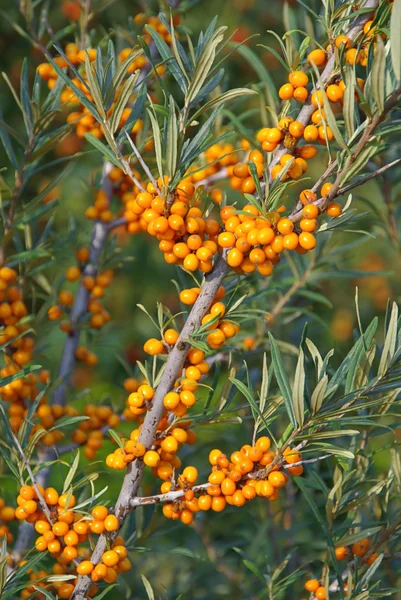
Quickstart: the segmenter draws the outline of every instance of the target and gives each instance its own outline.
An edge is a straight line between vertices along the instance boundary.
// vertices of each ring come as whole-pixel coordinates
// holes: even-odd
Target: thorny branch
[[[163,413],[164,407],[163,403],[164,397],[173,387],[175,381],[181,372],[190,347],[188,340],[195,330],[200,326],[202,319],[207,313],[219,288],[229,269],[224,257],[220,257],[214,268],[205,278],[205,282],[198,298],[193,306],[177,341],[167,360],[165,370],[158,386],[150,408],[146,414],[139,440],[148,450],[154,442],[158,425]],[[144,467],[143,461],[138,459],[129,464],[114,511],[119,520],[121,525],[132,508],[130,502],[136,496],[141,480]],[[80,576],[73,595],[74,600],[84,600],[87,591],[91,584],[91,578]],[[101,534],[90,560],[96,565],[100,560],[107,546],[108,538]],[[109,539],[113,539],[113,535],[109,535]]]

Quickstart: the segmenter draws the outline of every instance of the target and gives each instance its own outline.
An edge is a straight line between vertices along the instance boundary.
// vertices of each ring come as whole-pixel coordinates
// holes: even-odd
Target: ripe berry
[[[148,450],[145,454],[143,458],[145,465],[149,466],[150,467],[155,467],[159,464],[161,459],[159,455],[156,451],[152,450]]]
[[[283,473],[280,471],[271,471],[268,476],[268,481],[276,488],[281,488],[285,486],[288,480],[287,476]]]
[[[335,555],[337,559],[337,560],[341,561],[346,559],[348,557],[349,553],[348,549],[345,545],[344,547],[339,547],[335,548]]]
[[[342,209],[341,205],[340,204],[335,202],[330,202],[332,203],[329,203],[326,209],[326,213],[330,216],[333,217],[337,217],[341,215]]]
[[[306,232],[302,232],[299,236],[299,245],[306,250],[310,250],[316,247],[316,240],[314,236],[310,233]]]
[[[300,138],[303,135],[305,127],[302,123],[298,121],[293,121],[289,126],[289,132],[292,136],[296,138]]]
[[[289,83],[282,85],[278,92],[279,96],[282,100],[288,100],[292,98],[294,90],[294,86],[290,83]]]
[[[316,126],[312,125],[308,125],[305,129],[303,133],[304,139],[308,142],[313,142],[317,140],[318,138],[318,130]]]
[[[326,62],[326,54],[323,50],[319,49],[317,49],[310,52],[307,57],[309,64],[313,63],[318,67],[324,66]]]
[[[80,575],[88,575],[93,572],[94,567],[93,563],[91,561],[85,560],[87,561],[82,561],[77,567],[77,573]]]
[[[119,560],[119,556],[114,550],[110,550],[105,552],[102,556],[102,563],[108,567],[112,567],[118,564]]]
[[[369,550],[370,546],[370,542],[368,538],[365,538],[357,542],[352,545],[351,550],[354,555],[358,557],[362,557]]]
[[[311,579],[307,581],[306,581],[304,586],[307,591],[313,593],[320,587],[320,584],[318,580],[316,579]]]
[[[342,90],[338,85],[332,84],[327,87],[326,92],[328,98],[333,102],[337,102],[343,98],[344,94]]]
[[[325,587],[321,586],[315,591],[315,594],[316,600],[326,600],[327,596]]]
[[[307,74],[302,71],[294,71],[289,74],[289,81],[295,88],[300,87],[305,87],[308,85],[309,79],[307,75]]]
[[[294,90],[293,97],[297,102],[305,102],[307,99],[309,95],[307,88],[303,87],[298,87]]]
[[[117,531],[119,528],[119,523],[118,518],[114,515],[108,515],[104,521],[105,530],[110,532],[113,531]]]

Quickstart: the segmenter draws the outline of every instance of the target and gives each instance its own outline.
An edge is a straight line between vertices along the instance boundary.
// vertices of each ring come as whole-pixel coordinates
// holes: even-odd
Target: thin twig
[[[303,106],[295,120],[301,122],[305,127],[309,123],[313,113],[315,111],[315,107],[311,102],[312,93],[320,88],[320,82],[317,82],[307,101]],[[344,33],[352,40],[355,40],[360,34],[364,25],[371,17],[371,13],[366,13],[359,16],[355,21],[350,29]],[[326,66],[321,74],[320,79],[323,85],[329,82],[335,71],[335,54],[333,50],[328,59]],[[273,153],[272,159],[269,165],[269,178],[271,181],[271,173],[273,168],[288,151],[281,143]],[[373,10],[378,6],[379,2],[378,0],[366,0],[362,8],[371,8]]]

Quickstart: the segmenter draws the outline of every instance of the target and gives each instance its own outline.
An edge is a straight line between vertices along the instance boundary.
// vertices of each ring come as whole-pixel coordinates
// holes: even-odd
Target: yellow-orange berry
[[[313,63],[318,67],[324,66],[326,62],[326,52],[320,49],[317,49],[310,52],[307,57],[308,62],[311,64]]]

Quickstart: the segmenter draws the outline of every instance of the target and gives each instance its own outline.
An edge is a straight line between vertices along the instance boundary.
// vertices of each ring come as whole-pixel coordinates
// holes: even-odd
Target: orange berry
[[[342,45],[344,44],[348,50],[352,43],[352,40],[348,37],[344,35],[341,35],[336,37],[335,42],[336,47],[338,48]]]
[[[365,538],[357,542],[352,545],[351,550],[354,555],[358,557],[362,557],[369,550],[370,546],[370,542],[368,538]]]
[[[159,354],[163,354],[165,350],[164,347],[163,342],[154,338],[149,338],[145,343],[143,347],[144,351],[148,354],[152,356],[155,356]]]
[[[335,548],[335,555],[337,559],[337,560],[341,561],[346,559],[349,555],[349,552],[347,547],[343,546],[344,547],[339,547]]]
[[[320,587],[320,584],[318,580],[316,579],[309,579],[311,580],[306,581],[304,586],[306,591],[313,593]]]
[[[113,550],[110,550],[103,553],[102,558],[102,563],[108,567],[113,567],[117,565],[119,561],[119,557],[118,553]]]
[[[294,90],[293,97],[297,102],[305,102],[307,99],[309,95],[307,88],[303,87],[298,87]]]
[[[108,510],[106,506],[100,505],[93,508],[91,513],[95,520],[105,520],[108,515]]]
[[[310,250],[316,247],[316,240],[314,236],[310,233],[306,232],[302,232],[299,236],[298,241],[299,241],[299,245],[306,250]]]
[[[113,531],[117,531],[119,528],[119,522],[118,518],[114,515],[108,515],[104,521],[105,530],[110,532]]]
[[[325,587],[321,586],[315,591],[315,594],[316,600],[326,600],[327,596]]]
[[[337,102],[341,100],[343,98],[344,94],[343,90],[337,85],[333,84],[327,87],[326,92],[327,97],[333,102]]]
[[[370,566],[376,561],[379,556],[379,554],[377,553],[373,553],[366,559],[366,563],[369,567]]]
[[[317,49],[310,52],[307,57],[309,64],[313,63],[318,67],[324,66],[326,62],[326,54],[323,50],[319,49]]]
[[[296,138],[300,138],[303,135],[305,127],[302,123],[298,121],[293,121],[289,126],[289,132],[292,136]]]
[[[308,142],[313,142],[317,140],[318,138],[318,130],[316,126],[314,125],[308,125],[305,129],[303,133],[304,139]]]
[[[326,213],[331,217],[336,217],[340,216],[342,212],[342,208],[340,204],[335,202],[330,202],[332,203],[329,203],[326,209]]]
[[[329,194],[333,186],[333,184],[332,184],[328,182],[324,183],[321,189],[321,196],[324,198]]]
[[[82,561],[77,567],[77,572],[79,575],[83,575],[83,576],[91,574],[94,568],[94,566],[92,562],[88,560],[84,561]]]
[[[291,83],[287,83],[280,87],[278,94],[281,100],[288,100],[292,98],[294,91],[294,87]]]
[[[150,467],[155,467],[159,464],[161,459],[159,455],[156,451],[152,450],[148,450],[145,454],[143,458],[145,465],[149,466]]]
[[[276,488],[281,488],[285,486],[288,480],[287,476],[283,473],[280,471],[271,471],[268,476],[268,481]]]
[[[289,81],[295,88],[298,87],[305,87],[308,85],[309,79],[307,75],[307,74],[302,71],[294,71],[289,74]]]

